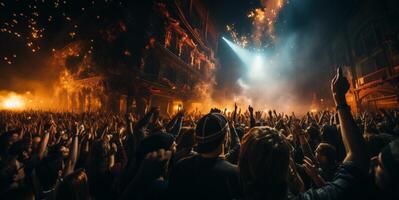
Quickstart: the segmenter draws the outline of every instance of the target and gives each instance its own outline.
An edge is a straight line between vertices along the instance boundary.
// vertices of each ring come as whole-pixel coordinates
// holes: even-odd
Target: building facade
[[[359,1],[353,0],[348,2],[349,6],[345,17],[345,21],[334,36],[329,48],[330,62],[333,70],[340,66],[345,68],[346,74],[349,78],[351,83],[351,88],[347,98],[352,107],[355,111],[370,110],[374,110],[382,108],[399,108],[399,2],[391,0],[371,0]]]
[[[218,62],[214,55],[218,45],[219,36],[212,21],[205,3],[200,0],[161,0],[153,1],[149,0],[141,3],[132,2],[130,6],[123,6],[115,18],[115,7],[109,15],[104,14],[102,23],[94,25],[86,24],[95,30],[93,39],[93,32],[86,33],[87,37],[82,36],[55,51],[54,56],[56,64],[65,70],[61,74],[60,85],[57,89],[56,94],[60,99],[60,106],[70,111],[79,112],[99,110],[118,112],[135,112],[142,115],[150,106],[160,106],[162,113],[174,113],[183,106],[188,107],[201,101],[196,90],[203,84],[212,83],[214,70],[218,67]]]

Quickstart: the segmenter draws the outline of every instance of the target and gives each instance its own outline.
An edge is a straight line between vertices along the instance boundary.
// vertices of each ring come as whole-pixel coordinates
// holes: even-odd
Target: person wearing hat
[[[211,112],[200,119],[197,124],[195,131],[195,138],[197,145],[197,154],[187,158],[183,159],[176,163],[172,170],[169,181],[169,194],[171,198],[178,199],[236,199],[240,197],[241,193],[238,170],[236,166],[228,162],[224,156],[224,144],[229,134],[229,124],[227,120],[222,114],[215,112]]]

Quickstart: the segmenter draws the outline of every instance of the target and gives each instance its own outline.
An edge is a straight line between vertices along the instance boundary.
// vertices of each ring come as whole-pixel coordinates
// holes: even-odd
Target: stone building
[[[362,1],[356,0],[350,0],[346,11],[344,11],[344,23],[339,27],[330,44],[329,49],[330,62],[333,70],[339,66],[343,66],[351,83],[351,89],[348,95],[348,100],[354,110],[359,111],[367,109],[372,110],[383,108],[399,108],[399,2],[392,0],[366,0]]]
[[[219,36],[206,6],[206,1],[196,0],[149,0],[142,2],[133,2],[129,5],[121,7],[110,7],[99,13],[106,13],[100,16],[103,22],[96,24],[84,24],[86,20],[79,20],[80,26],[88,26],[87,30],[94,30],[83,34],[71,42],[54,51],[55,64],[64,70],[60,78],[60,86],[56,91],[60,106],[70,111],[78,112],[100,110],[119,112],[132,111],[142,115],[148,107],[155,105],[160,107],[162,113],[173,113],[182,106],[189,107],[200,100],[196,89],[202,85],[212,83],[213,79],[213,72],[218,66],[218,62],[214,55],[218,45]],[[90,15],[85,18],[94,17]]]

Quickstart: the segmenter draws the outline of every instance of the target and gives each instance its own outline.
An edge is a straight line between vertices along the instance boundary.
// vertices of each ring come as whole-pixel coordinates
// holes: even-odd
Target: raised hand
[[[289,172],[292,178],[294,186],[299,192],[303,192],[305,191],[305,187],[304,183],[302,179],[298,173],[296,169],[295,163],[291,157],[290,156],[289,165]]]
[[[344,78],[343,72],[341,67],[340,66],[337,70],[337,73],[333,79],[331,83],[331,88],[336,105],[346,105],[346,102],[345,95],[349,89],[350,86],[348,81],[345,76]]]
[[[310,158],[305,156],[303,162],[304,160],[303,164],[304,170],[310,177],[314,177],[318,176],[317,168],[316,167],[313,162]]]
[[[212,108],[210,112],[211,113],[222,113],[222,111],[220,109],[216,108]]]
[[[325,185],[325,181],[319,174],[316,167],[313,162],[310,158],[305,156],[304,160],[304,164],[302,165],[304,170],[318,187]]]
[[[116,154],[118,149],[116,144],[115,143],[111,143],[110,153],[111,155],[115,155]]]
[[[343,75],[342,69],[338,68],[336,76],[332,79],[331,88],[336,106],[337,106],[337,111],[341,132],[342,139],[347,153],[344,162],[351,162],[355,165],[360,169],[366,171],[368,170],[369,160],[364,139],[354,119],[346,102],[345,95],[349,88],[349,84],[347,80]]]
[[[253,114],[253,106],[252,108],[250,104],[248,107],[248,112],[249,110],[250,114]]]

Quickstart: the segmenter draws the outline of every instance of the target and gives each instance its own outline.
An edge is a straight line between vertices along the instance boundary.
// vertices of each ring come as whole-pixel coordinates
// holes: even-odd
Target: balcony
[[[389,68],[387,67],[380,69],[357,79],[357,90],[358,90],[375,85],[381,83],[386,79],[388,78],[389,74]]]
[[[399,65],[398,65],[394,67],[393,70],[393,76],[399,76]]]

